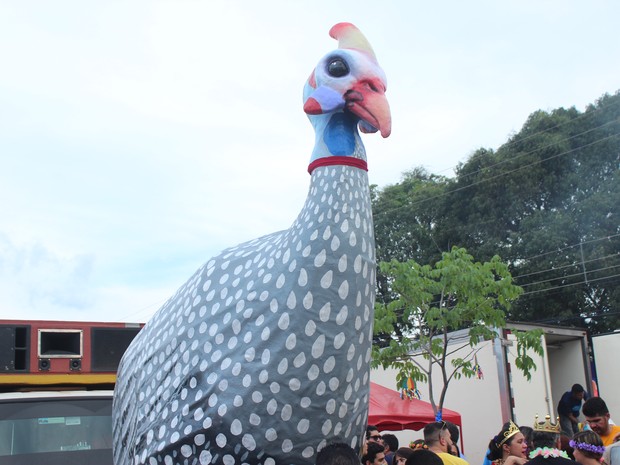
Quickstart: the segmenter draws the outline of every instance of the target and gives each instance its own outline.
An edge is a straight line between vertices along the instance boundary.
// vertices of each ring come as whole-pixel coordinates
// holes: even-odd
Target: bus
[[[141,328],[142,324],[53,321],[0,320],[0,465],[69,465],[73,464],[112,465],[112,426],[111,419],[113,392],[118,365],[125,350]]]

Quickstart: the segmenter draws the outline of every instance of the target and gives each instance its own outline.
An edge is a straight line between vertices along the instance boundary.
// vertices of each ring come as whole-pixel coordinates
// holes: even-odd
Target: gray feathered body
[[[313,170],[307,202],[291,228],[226,250],[200,268],[152,318],[133,342],[121,361],[114,401],[114,456],[116,465],[157,464],[313,464],[316,451],[329,442],[345,442],[358,449],[367,419],[375,279],[375,264],[373,230],[367,172],[351,166],[325,166]]]

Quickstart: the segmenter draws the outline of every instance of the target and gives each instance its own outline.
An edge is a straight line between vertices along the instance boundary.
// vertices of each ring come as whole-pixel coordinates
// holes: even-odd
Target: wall
[[[550,387],[550,369],[548,361],[546,348],[543,342],[543,355],[540,356],[532,352],[529,354],[532,358],[536,366],[536,370],[531,374],[531,379],[528,379],[521,371],[516,368],[515,360],[517,355],[516,348],[516,337],[510,333],[507,338],[512,344],[507,347],[507,360],[511,368],[511,391],[514,406],[513,411],[513,421],[520,426],[533,426],[536,414],[542,419],[548,414],[553,415],[553,402]]]
[[[620,384],[620,370],[618,370],[618,359],[616,358],[620,352],[620,332],[597,336],[592,338],[593,349],[595,358],[598,380],[599,394],[605,401],[613,419],[616,424],[620,424],[620,396],[617,395]]]

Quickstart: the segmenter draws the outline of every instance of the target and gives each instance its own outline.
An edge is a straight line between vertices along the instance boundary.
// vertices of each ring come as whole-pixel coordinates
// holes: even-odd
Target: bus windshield
[[[67,464],[78,464],[112,465],[112,435],[111,414],[112,398],[98,398],[78,397],[70,398],[20,399],[5,403],[0,402],[0,464],[14,465]]]

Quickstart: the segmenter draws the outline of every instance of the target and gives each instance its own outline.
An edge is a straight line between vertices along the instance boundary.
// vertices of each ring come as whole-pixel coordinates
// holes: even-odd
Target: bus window
[[[97,465],[112,465],[112,437],[111,408],[112,396],[108,398],[58,398],[33,399],[5,402],[0,401],[0,464],[14,465],[42,463],[55,464],[87,463]]]

